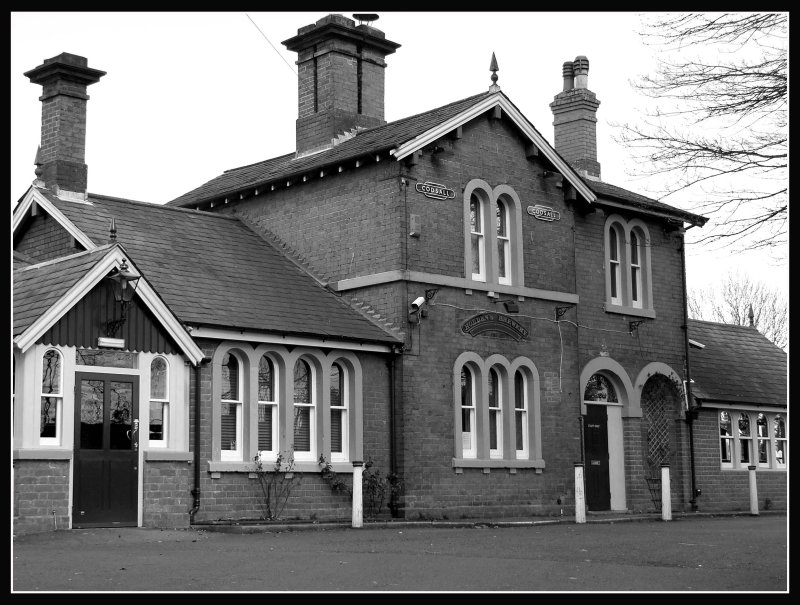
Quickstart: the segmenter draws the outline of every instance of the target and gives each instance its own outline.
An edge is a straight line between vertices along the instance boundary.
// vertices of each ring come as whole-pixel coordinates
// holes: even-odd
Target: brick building
[[[488,91],[388,124],[383,113],[387,57],[400,47],[372,25],[329,14],[283,43],[298,54],[296,152],[226,172],[162,206],[86,193],[85,138],[86,88],[105,75],[76,55],[62,54],[25,74],[43,89],[42,143],[34,183],[14,209],[14,514],[16,531],[119,524],[167,527],[266,516],[260,478],[288,476],[256,471],[256,455],[268,466],[292,458],[290,477],[297,480],[282,516],[309,519],[349,518],[351,501],[322,470],[326,464],[347,484],[353,464],[366,461],[401,488],[385,490],[386,512],[409,519],[549,515],[575,510],[574,465],[584,467],[589,511],[650,511],[659,507],[661,466],[668,463],[675,510],[747,508],[747,462],[759,459],[759,480],[774,507],[785,507],[787,466],[785,355],[762,338],[759,351],[781,387],[727,400],[712,397],[714,371],[698,379],[692,373],[691,337],[707,325],[686,320],[684,233],[707,219],[601,181],[595,134],[599,102],[588,86],[589,61],[583,55],[563,64],[562,89],[553,99],[553,147],[498,86],[495,61]],[[731,409],[753,417],[753,439],[732,433]],[[734,333],[726,350],[749,346],[755,330]],[[721,371],[758,373],[729,355]],[[116,303],[121,284],[134,292],[130,303]]]

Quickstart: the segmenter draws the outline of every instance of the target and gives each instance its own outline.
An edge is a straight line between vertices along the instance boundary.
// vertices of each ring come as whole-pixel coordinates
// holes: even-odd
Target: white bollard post
[[[584,478],[583,474],[584,468],[583,463],[575,463],[575,523],[586,523],[586,510],[584,490]]]
[[[749,475],[750,503],[750,515],[759,515],[756,475],[756,465],[748,465]]]
[[[352,528],[361,528],[363,525],[363,508],[362,487],[363,461],[353,461],[353,478],[352,501]]]
[[[661,468],[661,492],[662,520],[667,521],[672,520],[671,501],[670,475],[669,472],[669,464],[665,463],[662,463]]]

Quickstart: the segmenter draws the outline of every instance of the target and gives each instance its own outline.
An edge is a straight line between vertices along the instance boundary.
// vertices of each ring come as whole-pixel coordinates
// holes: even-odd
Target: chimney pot
[[[563,79],[563,91],[571,90],[574,86],[574,81],[573,62],[569,61],[563,63],[562,69]]]
[[[588,88],[588,82],[589,62],[586,56],[577,56],[573,64],[573,69],[575,76],[575,88]]]

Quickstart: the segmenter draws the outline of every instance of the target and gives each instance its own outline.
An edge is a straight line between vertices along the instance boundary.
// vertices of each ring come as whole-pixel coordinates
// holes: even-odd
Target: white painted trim
[[[13,233],[20,226],[25,215],[33,202],[52,216],[79,243],[88,250],[92,250],[98,247],[79,229],[56,208],[48,199],[39,192],[37,188],[32,186],[28,191],[21,202],[15,208],[13,212],[12,225]]]
[[[499,106],[526,136],[538,147],[541,152],[575,188],[589,203],[593,202],[597,199],[595,195],[574,171],[533,127],[523,115],[519,112],[501,91],[471,106],[461,113],[397,147],[394,153],[395,159],[400,160],[443,136],[456,128],[465,124],[493,107]]]
[[[246,330],[236,331],[238,330],[198,327],[191,327],[191,334],[193,338],[205,338],[223,340],[243,341],[287,345],[296,345],[321,348],[323,347],[370,352],[388,353],[392,351],[392,347],[388,345],[366,344],[343,341],[335,339],[326,339],[275,335],[258,333]]]
[[[488,284],[464,278],[406,270],[392,270],[343,280],[329,284],[335,291],[344,291],[399,281],[406,281],[483,291],[492,293],[505,294],[552,301],[574,303],[579,303],[579,296],[573,293],[552,291],[521,286],[498,284]]]
[[[119,268],[125,258],[130,262],[131,269],[139,273],[130,257],[119,246],[114,246],[64,295],[14,340],[22,352],[26,351],[37,339],[60,319],[104,277],[114,268]],[[137,287],[136,293],[147,306],[164,328],[176,341],[193,363],[197,364],[204,357],[203,353],[171,312],[156,294],[143,276]]]
[[[730,404],[722,402],[705,402],[701,405],[701,409],[706,410],[739,410],[757,413],[774,413],[787,414],[787,407],[783,407],[772,405],[759,405],[755,403],[751,404]]]
[[[690,338],[688,341],[690,345],[700,349],[704,349],[706,345]]]

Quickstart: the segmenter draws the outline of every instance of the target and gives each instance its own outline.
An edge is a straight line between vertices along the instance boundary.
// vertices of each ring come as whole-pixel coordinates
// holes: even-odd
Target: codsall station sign
[[[446,185],[430,182],[425,182],[415,184],[415,189],[427,197],[440,200],[451,199],[455,198],[455,191],[445,186]]]

